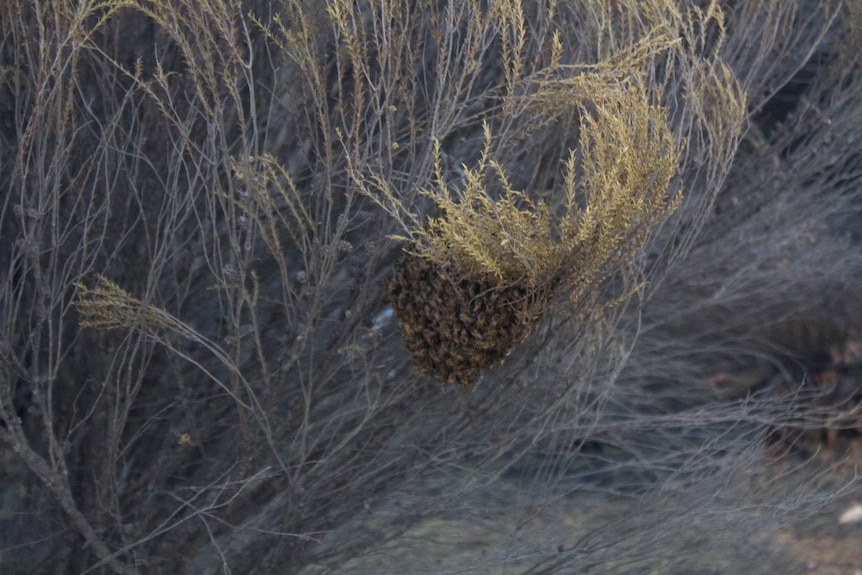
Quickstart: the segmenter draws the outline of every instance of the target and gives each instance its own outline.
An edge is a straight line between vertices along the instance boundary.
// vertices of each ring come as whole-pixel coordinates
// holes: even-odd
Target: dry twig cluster
[[[270,0],[5,0],[0,25],[0,523],[15,539],[0,548],[0,570],[108,573],[297,571],[313,562],[332,569],[428,517],[463,511],[463,503],[505,474],[530,477],[529,488],[555,498],[595,485],[598,473],[611,493],[678,490],[696,498],[763,456],[763,430],[787,423],[786,409],[714,401],[704,380],[738,360],[772,361],[776,344],[766,328],[848,299],[858,284],[858,265],[845,256],[859,238],[828,231],[849,228],[857,206],[858,58],[859,10],[855,2],[584,1]],[[596,526],[559,554],[539,545],[523,571],[533,573],[656,558],[656,539],[685,531],[669,506],[663,532],[619,518],[618,540]],[[401,490],[411,494],[375,533],[337,531]],[[466,475],[467,481],[437,497],[415,492],[434,473]],[[470,383],[509,356],[490,384],[442,390],[410,367],[452,383]],[[794,423],[816,421],[796,405]],[[337,551],[325,540],[340,532]]]

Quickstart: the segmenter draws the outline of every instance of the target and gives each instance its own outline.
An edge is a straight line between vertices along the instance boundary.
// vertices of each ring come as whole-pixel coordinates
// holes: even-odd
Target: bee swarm
[[[500,364],[509,353],[532,332],[536,324],[538,304],[525,288],[516,285],[500,286],[497,282],[460,277],[452,270],[415,255],[406,254],[394,267],[394,272],[389,282],[389,292],[402,334],[417,371],[434,377],[446,383],[470,384],[475,381],[483,370]]]

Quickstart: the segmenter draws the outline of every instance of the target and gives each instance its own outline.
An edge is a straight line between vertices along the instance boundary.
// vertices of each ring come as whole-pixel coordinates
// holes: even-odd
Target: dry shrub
[[[823,282],[800,283],[798,271],[855,287],[854,271],[827,233],[810,253],[802,246],[854,200],[853,118],[857,118],[852,53],[818,69],[810,103],[772,122],[770,104],[831,33],[836,47],[855,34],[842,4],[795,2],[619,2],[259,1],[139,0],[10,2],[0,23],[0,171],[0,407],[3,474],[38,480],[13,483],[11,523],[39,516],[47,536],[13,543],[38,555],[45,571],[59,564],[74,572],[296,571],[313,561],[332,568],[372,550],[379,534],[395,536],[424,518],[458,512],[474,492],[508,472],[529,479],[529,490],[558,495],[593,484],[580,462],[625,470],[607,475],[611,493],[655,488],[697,495],[761,455],[763,421],[780,424],[781,412],[721,404],[696,411],[710,363],[740,350],[739,333],[767,342],[750,324],[770,319],[769,301],[817,306]],[[607,520],[589,534],[594,565],[659,555],[654,540],[684,530],[683,514],[658,534],[638,522],[611,538]],[[319,543],[367,510],[387,510],[386,497],[400,490],[412,493],[382,525],[339,532],[338,549]],[[537,550],[530,570],[576,568],[584,557],[576,545],[560,555]],[[436,289],[431,301],[452,319],[442,340],[434,312],[415,296],[423,281]],[[459,486],[416,493],[430,472],[468,476]],[[442,388],[413,372],[404,340],[421,370],[471,388]],[[405,272],[400,288],[388,288],[393,269]],[[763,127],[762,139],[751,130],[738,153],[744,126]],[[487,326],[499,315],[500,332],[488,339]],[[34,570],[22,560],[5,570]],[[419,328],[403,327],[406,312]],[[391,319],[398,312],[405,338]]]

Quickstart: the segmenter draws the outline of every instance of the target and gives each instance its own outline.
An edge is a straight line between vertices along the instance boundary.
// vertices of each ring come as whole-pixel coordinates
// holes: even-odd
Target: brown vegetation
[[[547,503],[590,490],[621,495],[680,492],[690,501],[705,497],[738,537],[763,520],[765,506],[789,494],[727,489],[768,456],[770,429],[823,426],[822,409],[780,397],[716,398],[709,377],[769,365],[779,369],[808,365],[781,325],[839,325],[838,334],[858,326],[858,136],[862,107],[857,47],[862,16],[855,2],[498,1],[194,0],[3,0],[0,28],[0,518],[0,571],[86,573],[295,572],[312,564],[333,571],[428,517],[452,517],[502,476],[515,477]],[[538,549],[516,560],[523,572],[612,571],[664,562],[656,542],[682,537],[698,510],[654,505],[643,518],[609,516],[559,549]],[[825,497],[807,484],[787,513],[804,513]],[[361,517],[376,511],[388,520],[362,527]]]

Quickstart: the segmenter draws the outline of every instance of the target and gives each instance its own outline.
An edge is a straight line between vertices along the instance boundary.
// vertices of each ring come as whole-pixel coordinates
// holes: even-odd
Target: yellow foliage
[[[155,341],[159,341],[177,353],[183,354],[162,332],[169,334],[175,338],[192,341],[208,351],[239,380],[247,387],[248,383],[239,368],[229,355],[214,342],[179,319],[164,310],[152,305],[148,305],[132,296],[116,284],[103,276],[99,275],[94,287],[89,288],[83,283],[75,283],[75,306],[80,316],[79,325],[84,328],[115,329],[137,329]],[[193,362],[240,405],[245,408],[252,409],[251,405],[238,396],[231,388],[203,365],[185,354],[188,360]]]
[[[573,301],[580,301],[642,249],[650,233],[680,205],[682,192],[668,193],[687,151],[684,125],[671,126],[668,109],[659,103],[669,96],[684,99],[691,113],[686,120],[698,123],[712,139],[712,166],[723,166],[732,155],[745,112],[745,98],[729,70],[715,55],[724,38],[723,15],[717,3],[681,11],[673,2],[658,0],[647,2],[588,2],[579,8],[597,19],[599,60],[589,64],[562,64],[564,48],[559,30],[548,32],[550,58],[545,66],[531,67],[521,60],[527,42],[520,3],[499,2],[487,17],[498,20],[502,73],[500,117],[484,120],[484,148],[473,166],[462,166],[457,187],[444,175],[442,144],[434,138],[434,174],[420,192],[434,202],[438,212],[427,219],[404,204],[405,195],[384,178],[362,170],[348,159],[348,174],[354,184],[401,224],[409,252],[466,277],[503,286],[519,285],[537,291],[546,302],[553,293],[568,292]],[[505,143],[492,133],[491,121],[519,117],[524,134],[574,115],[577,119],[578,147],[570,150],[556,188],[532,195],[511,185],[508,168],[496,159]],[[679,66],[689,92],[679,95],[680,83],[669,87],[670,75],[656,76],[656,65]],[[707,28],[717,32],[708,48]],[[549,5],[550,19],[558,6]],[[522,139],[507,145],[522,145]]]
[[[149,325],[155,327],[165,327],[165,321],[155,309],[146,310],[141,301],[133,297],[113,282],[102,276],[98,276],[98,281],[92,289],[83,284],[76,284],[76,306],[80,316],[79,326],[86,328],[127,328],[139,325]]]
[[[455,265],[461,273],[471,276],[492,275],[502,284],[524,282],[535,287],[544,275],[544,265],[553,259],[558,244],[553,240],[548,209],[544,203],[535,204],[523,193],[511,187],[503,167],[489,158],[492,136],[486,124],[484,151],[475,168],[464,168],[465,188],[456,192],[447,188],[440,160],[439,143],[437,143],[436,188],[422,191],[434,200],[443,215],[429,220],[426,227],[415,230],[413,236],[417,254],[442,265]],[[495,200],[490,197],[485,180],[489,172],[498,179],[503,189],[501,197]]]
[[[593,96],[578,103],[581,119],[579,151],[572,150],[564,166],[565,210],[553,215],[545,201],[535,202],[510,184],[505,168],[490,158],[493,137],[486,123],[484,149],[475,167],[464,167],[464,186],[456,191],[447,186],[441,166],[439,144],[436,151],[437,163],[434,187],[422,191],[434,200],[441,213],[412,233],[412,252],[444,266],[453,266],[467,277],[495,277],[499,285],[519,284],[539,290],[570,289],[574,299],[580,299],[586,286],[595,285],[608,275],[610,263],[625,261],[626,256],[640,248],[649,230],[673,211],[680,198],[668,198],[666,191],[679,166],[680,148],[668,124],[666,109],[650,104],[644,79],[635,69],[625,77],[607,68],[580,75],[574,83]],[[493,194],[491,180],[500,186],[501,193]]]

